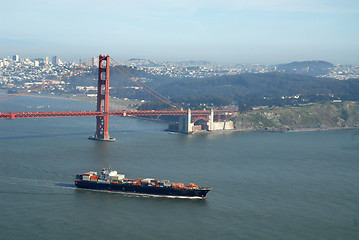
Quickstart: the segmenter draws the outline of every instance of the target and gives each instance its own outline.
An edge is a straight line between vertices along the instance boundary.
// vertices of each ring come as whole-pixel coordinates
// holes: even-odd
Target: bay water
[[[187,135],[165,132],[167,123],[120,117],[110,117],[110,136],[116,138],[117,142],[100,142],[86,139],[95,132],[95,116],[74,118],[52,118],[0,120],[0,239],[210,239],[359,239],[359,130],[267,133],[218,132],[214,133]],[[176,199],[160,197],[151,197],[77,189],[74,185],[75,174],[90,171],[98,171],[109,166],[130,178],[142,178],[149,177],[213,187],[205,200]],[[23,107],[23,111],[34,110],[40,103],[42,99],[24,97],[14,104],[2,104],[0,111],[11,111],[16,104]],[[62,100],[52,100],[51,107],[47,104],[44,108],[67,110],[67,104],[82,109],[87,103]]]

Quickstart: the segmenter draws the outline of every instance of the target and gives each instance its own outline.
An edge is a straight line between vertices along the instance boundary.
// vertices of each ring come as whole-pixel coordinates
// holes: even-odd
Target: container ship
[[[116,171],[114,171],[110,168],[105,168],[98,174],[92,171],[80,174],[77,174],[75,181],[75,185],[79,188],[99,190],[113,191],[149,195],[162,196],[180,198],[184,198],[205,199],[207,194],[213,188],[205,187],[199,187],[192,183],[188,184],[171,182],[168,180],[158,180],[151,178],[145,178],[131,179],[125,178],[125,174],[120,174]]]

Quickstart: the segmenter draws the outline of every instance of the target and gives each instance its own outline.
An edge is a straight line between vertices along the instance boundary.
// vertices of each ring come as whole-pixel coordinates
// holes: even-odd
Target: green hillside
[[[314,104],[298,107],[279,107],[263,109],[258,109],[245,113],[240,113],[232,119],[235,123],[236,130],[245,131],[280,131],[303,130],[308,130],[315,129],[313,130],[340,129],[359,128],[359,102],[344,102],[342,103],[332,103]]]
[[[206,96],[213,96],[225,98],[227,102],[230,101],[243,105],[254,106],[273,106],[296,105],[306,103],[339,99],[346,101],[359,101],[359,80],[355,79],[343,81],[332,79],[281,73],[266,73],[262,74],[251,74],[229,75],[225,76],[201,79],[195,79],[179,80],[157,86],[155,89],[163,95],[172,97],[175,102],[187,102],[200,101],[205,102],[202,98]],[[300,96],[296,99],[292,96]]]

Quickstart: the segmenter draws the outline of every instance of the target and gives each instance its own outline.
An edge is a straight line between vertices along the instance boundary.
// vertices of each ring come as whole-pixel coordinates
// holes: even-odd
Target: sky
[[[66,61],[72,61],[81,58],[89,59],[100,54],[108,55],[120,61],[136,58],[163,61],[204,60],[226,64],[275,64],[309,60],[323,60],[338,64],[359,64],[359,0],[218,0],[55,0],[0,0],[0,14],[2,21],[0,28],[0,58],[17,54],[22,58],[51,57],[55,55]]]

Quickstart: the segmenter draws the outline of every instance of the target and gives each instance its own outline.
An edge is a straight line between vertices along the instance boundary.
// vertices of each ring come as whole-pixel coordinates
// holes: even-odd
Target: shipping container
[[[192,183],[191,183],[187,186],[190,188],[197,189],[198,187],[198,186]]]
[[[185,183],[173,183],[172,186],[172,188],[181,188],[185,187],[184,184]]]
[[[103,183],[108,184],[111,182],[107,179],[103,179],[105,180],[98,179],[98,183]]]
[[[90,181],[90,176],[88,175],[83,175],[83,180],[86,181]]]

